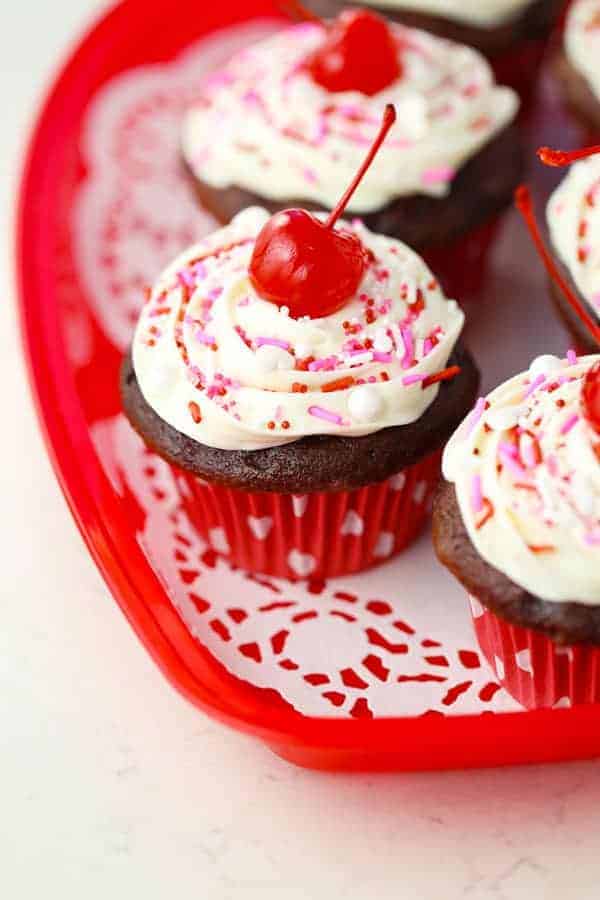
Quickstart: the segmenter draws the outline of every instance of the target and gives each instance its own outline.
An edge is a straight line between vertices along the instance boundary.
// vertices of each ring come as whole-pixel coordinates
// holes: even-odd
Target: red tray
[[[220,554],[219,540],[203,547],[185,522],[170,469],[142,448],[120,414],[116,372],[139,306],[142,288],[167,259],[211,224],[195,204],[176,161],[177,118],[193,96],[198,77],[241,42],[272,28],[273,23],[249,21],[274,15],[274,5],[264,0],[206,5],[200,17],[197,4],[181,0],[176,14],[168,0],[125,0],[103,18],[73,52],[47,98],[29,149],[21,188],[17,248],[22,329],[34,394],[53,464],[74,516],[91,553],[128,620],[167,678],[200,709],[236,728],[255,734],[282,756],[304,766],[332,769],[430,769],[572,759],[600,753],[600,719],[598,707],[523,712],[501,689],[479,655],[461,591],[435,563],[426,537],[408,556],[368,576],[322,584],[292,585],[251,578],[231,569]],[[469,337],[485,367],[487,386],[525,366],[535,353],[566,350],[566,340],[548,314],[543,280],[516,217],[509,216],[494,252],[488,284]],[[529,133],[544,142],[574,143],[580,137],[563,116],[549,81]],[[552,176],[541,172],[538,187],[546,192]]]

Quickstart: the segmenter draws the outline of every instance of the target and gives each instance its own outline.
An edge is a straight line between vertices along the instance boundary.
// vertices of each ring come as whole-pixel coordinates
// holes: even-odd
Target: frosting
[[[133,343],[134,368],[144,399],[166,423],[199,442],[215,448],[253,450],[287,443],[312,434],[358,436],[418,420],[435,398],[440,387],[425,380],[443,371],[462,329],[464,317],[456,302],[447,300],[425,263],[403,243],[373,234],[359,223],[339,226],[354,231],[373,255],[357,294],[341,311],[321,319],[293,319],[286,310],[264,300],[254,292],[247,274],[255,238],[270,216],[264,209],[250,208],[236,216],[232,222],[183,254],[162,275],[142,311]]]
[[[579,292],[595,312],[600,316],[600,154],[581,161],[572,166],[564,179],[551,197],[547,209],[547,219],[554,248],[569,272]]]
[[[600,43],[600,0],[575,0],[569,10],[566,22],[564,44],[567,57],[572,66],[584,76],[595,95],[600,97],[600,67],[599,63]]]
[[[226,67],[206,81],[198,101],[186,116],[182,136],[183,153],[192,171],[203,181],[220,190],[234,185],[275,201],[311,201],[325,208],[333,208],[359,167],[380,126],[385,104],[395,103],[398,119],[379,155],[348,206],[351,211],[361,214],[383,208],[398,196],[422,193],[437,196],[448,195],[455,172],[515,117],[519,99],[511,89],[497,86],[487,61],[474,50],[416,30],[394,25],[404,74],[387,88],[371,98],[358,92],[330,93],[315,82],[303,66],[304,59],[322,43],[325,31],[321,25],[301,24],[287,29],[235,56]]]
[[[398,10],[407,10],[430,14],[484,28],[497,26],[511,20],[522,10],[531,4],[534,0],[362,0],[367,5]]]
[[[460,510],[471,539],[479,554],[489,563],[532,594],[548,601],[576,601],[589,605],[600,604],[600,437],[585,418],[581,397],[584,376],[600,356],[577,359],[572,352],[566,362],[548,355],[535,360],[528,372],[512,378],[478,403],[446,447],[443,464],[445,478],[455,484]]]

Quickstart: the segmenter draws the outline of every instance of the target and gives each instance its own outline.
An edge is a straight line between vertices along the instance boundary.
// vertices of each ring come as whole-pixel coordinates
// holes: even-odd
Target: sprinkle
[[[308,386],[305,384],[297,382],[292,383],[292,393],[306,393],[308,390]]]
[[[325,384],[321,387],[321,391],[326,393],[330,392],[334,392],[347,389],[355,384],[355,379],[351,376],[347,376]]]
[[[406,386],[412,385],[416,383],[422,382],[425,380],[426,376],[422,374],[413,374],[411,375],[407,375],[402,378],[402,384]]]
[[[573,349],[569,349],[567,353],[567,360],[570,365],[576,365],[578,361],[577,352]]]
[[[314,360],[309,363],[307,367],[309,371],[315,372],[313,371],[331,370],[335,368],[338,359],[334,356]]]
[[[287,351],[290,347],[290,343],[280,339],[263,337],[257,337],[255,341],[257,347],[266,346],[272,346],[280,348]]]
[[[498,455],[503,463],[516,477],[521,478],[525,477],[525,471],[523,467],[516,457],[516,448],[503,441],[499,446],[498,451]]]
[[[377,362],[387,363],[392,361],[392,355],[390,352],[374,351],[372,354],[372,359]]]
[[[177,273],[177,277],[181,285],[185,287],[191,288],[195,287],[195,282],[192,276],[188,270],[183,270]]]
[[[560,434],[564,435],[568,434],[577,423],[579,420],[579,416],[577,413],[573,413],[566,421],[560,429]]]
[[[523,399],[526,399],[534,393],[546,380],[546,376],[543,374],[539,374],[529,386],[524,395]]]
[[[481,480],[481,476],[477,474],[473,476],[471,487],[471,501],[474,512],[479,513],[483,511],[484,507]]]
[[[552,553],[556,552],[556,548],[551,545],[528,545],[528,549],[535,554],[545,554]]]
[[[431,168],[425,171],[422,177],[422,183],[427,186],[446,183],[452,180],[456,172],[455,168],[448,166],[441,166]]]
[[[475,524],[476,529],[479,530],[493,517],[495,511],[492,503],[488,498],[484,497],[482,499],[482,508],[481,513],[477,518]]]
[[[308,413],[312,416],[334,424],[341,425],[345,424],[343,418],[338,414],[324,408],[317,406],[312,406],[308,408]]]
[[[461,368],[458,366],[452,366],[425,378],[422,384],[423,390],[437,383],[449,381],[456,377],[461,372]]]
[[[480,397],[477,401],[474,408],[468,418],[468,435],[470,436],[473,432],[481,419],[486,409],[486,398]]]
[[[401,336],[405,352],[402,358],[401,363],[402,368],[405,369],[409,368],[413,365],[414,355],[414,341],[412,331],[410,328],[405,327],[401,329]]]
[[[600,528],[589,532],[585,535],[584,540],[588,545],[593,546],[600,545]]]
[[[195,339],[199,342],[207,346],[216,347],[216,341],[214,337],[201,330],[199,330],[195,335]]]
[[[197,403],[192,400],[188,405],[189,411],[195,424],[198,424],[202,421],[202,417],[200,409]]]

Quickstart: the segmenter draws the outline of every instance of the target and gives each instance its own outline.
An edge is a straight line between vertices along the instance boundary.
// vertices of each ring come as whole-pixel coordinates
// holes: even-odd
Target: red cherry
[[[305,315],[315,318],[330,315],[341,309],[356,292],[363,278],[369,254],[357,236],[334,228],[396,119],[395,107],[387,105],[381,128],[363,164],[342,198],[325,223],[303,209],[289,209],[278,213],[269,220],[258,235],[249,268],[249,277],[254,288],[262,298],[279,306],[287,306],[295,319]]]
[[[403,68],[398,55],[398,44],[386,21],[375,13],[362,9],[343,11],[333,23],[326,23],[304,7],[300,0],[284,0],[284,4],[292,14],[301,19],[320,23],[328,30],[325,42],[306,60],[306,66],[314,81],[332,93],[357,91],[369,96],[377,94],[403,75]]]
[[[594,365],[586,374],[582,391],[582,397],[583,405],[586,417],[596,432],[600,435],[600,362]]]
[[[402,76],[402,67],[399,59],[397,42],[384,19],[374,13],[359,9],[342,13],[329,29],[325,42],[307,61],[306,65],[314,81],[330,92],[358,91],[368,96],[372,96],[382,91]]]

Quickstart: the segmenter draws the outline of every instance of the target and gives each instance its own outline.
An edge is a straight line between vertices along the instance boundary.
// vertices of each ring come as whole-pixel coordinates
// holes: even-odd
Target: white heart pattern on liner
[[[209,539],[212,546],[216,551],[227,555],[230,551],[230,547],[227,536],[224,529],[219,526],[210,530],[209,535]]]
[[[297,518],[301,518],[305,513],[308,502],[308,496],[293,496],[292,499],[293,510],[294,514]]]
[[[341,527],[341,534],[344,535],[361,536],[364,532],[364,521],[356,511],[349,510],[345,517]]]
[[[516,653],[515,656],[516,662],[519,669],[524,672],[533,675],[532,663],[530,650],[527,648]]]
[[[300,577],[305,577],[313,573],[316,568],[316,559],[310,554],[304,554],[295,549],[288,554],[288,564],[293,572]]]
[[[501,682],[505,676],[505,669],[503,661],[499,657],[495,656],[494,659],[494,664],[497,677]]]
[[[394,476],[390,479],[389,484],[392,490],[397,491],[401,491],[404,487],[406,483],[406,476],[404,472],[400,472]]]
[[[469,598],[473,618],[478,618],[484,615],[485,610],[478,600],[475,597],[471,596]]]
[[[248,525],[252,533],[258,540],[263,541],[267,538],[273,526],[273,519],[268,516],[260,518],[249,515],[247,519]]]
[[[414,502],[418,505],[422,504],[425,498],[427,492],[428,486],[427,482],[421,481],[416,484],[413,495]]]
[[[381,558],[389,557],[393,552],[395,540],[393,532],[382,532],[379,536],[373,551],[374,557]]]

